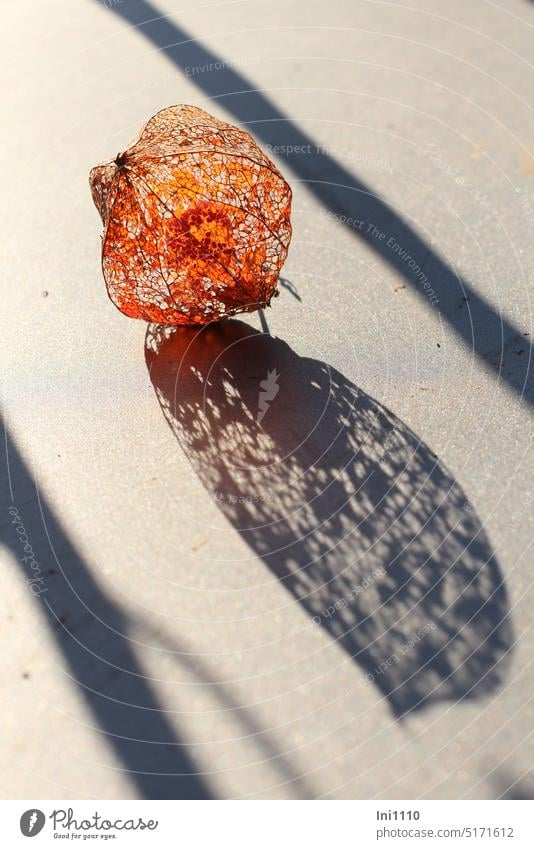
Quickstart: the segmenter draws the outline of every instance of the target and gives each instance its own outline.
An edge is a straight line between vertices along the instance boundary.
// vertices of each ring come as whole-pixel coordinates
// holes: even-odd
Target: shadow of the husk
[[[150,376],[166,419],[203,484],[233,526],[313,619],[309,627],[323,627],[361,667],[383,694],[397,717],[445,699],[456,701],[490,693],[501,683],[513,641],[504,582],[480,522],[459,485],[422,441],[394,415],[326,363],[298,356],[286,343],[234,320],[200,329],[148,326],[145,353]]]

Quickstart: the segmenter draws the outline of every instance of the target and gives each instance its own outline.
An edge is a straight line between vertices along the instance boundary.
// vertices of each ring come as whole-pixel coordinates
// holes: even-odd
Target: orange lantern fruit
[[[291,189],[281,174],[248,133],[193,106],[181,105],[164,109],[149,120],[134,143],[112,161],[93,168],[90,173],[91,194],[103,221],[102,268],[109,296],[118,309],[130,317],[170,325],[203,324],[268,305],[276,290],[279,273],[288,252],[291,235]]]

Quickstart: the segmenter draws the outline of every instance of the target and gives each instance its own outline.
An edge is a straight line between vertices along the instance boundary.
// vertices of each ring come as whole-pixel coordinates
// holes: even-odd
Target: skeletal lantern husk
[[[150,119],[132,144],[113,161],[94,167],[89,175],[92,195],[103,222],[102,267],[109,296],[118,309],[130,317],[171,325],[203,324],[268,305],[276,290],[278,277],[288,251],[291,235],[291,190],[284,178],[247,132],[217,119],[197,107],[183,105],[166,108]]]

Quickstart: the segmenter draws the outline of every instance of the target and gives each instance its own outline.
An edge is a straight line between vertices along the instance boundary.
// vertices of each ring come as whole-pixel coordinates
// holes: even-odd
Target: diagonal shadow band
[[[106,596],[51,508],[37,490],[31,475],[14,441],[6,428],[6,450],[1,495],[2,509],[0,523],[4,545],[9,548],[25,576],[71,675],[109,745],[143,799],[212,799],[210,789],[198,773],[185,745],[179,741],[136,657],[127,635],[128,621],[120,608]],[[20,520],[33,551],[38,552],[39,576],[28,554],[23,561],[24,549],[15,524]]]
[[[349,227],[350,232],[361,239],[395,270],[432,309],[437,309],[459,338],[512,389],[530,404],[534,404],[534,381],[532,377],[532,347],[523,331],[502,315],[443,259],[431,247],[388,203],[326,153],[249,80],[167,17],[162,15],[156,6],[146,0],[128,0],[127,3],[111,4],[108,8],[138,30],[141,35],[157,48],[184,74],[191,68],[217,68],[217,73],[188,74],[186,78],[210,98],[217,98],[234,119],[250,128],[264,144],[286,147],[297,152],[288,154],[286,164],[306,187],[327,209],[344,222],[355,217],[376,227],[369,232]],[[423,269],[437,300],[437,306],[431,306],[420,273]],[[414,260],[413,265],[406,261],[406,253]],[[388,238],[377,238],[376,233],[385,234]]]
[[[274,742],[274,734],[262,727],[250,706],[244,706],[231,691],[225,681],[215,674],[212,668],[207,666],[199,656],[193,656],[190,647],[182,640],[178,643],[174,634],[167,633],[160,623],[155,624],[149,620],[138,618],[137,624],[141,631],[146,633],[153,645],[158,645],[179,660],[180,667],[186,670],[210,689],[214,689],[222,710],[231,713],[233,718],[241,727],[244,741],[253,741],[262,758],[261,763],[267,765],[276,771],[278,779],[277,788],[283,787],[288,797],[308,800],[317,798],[319,792],[310,780],[306,771],[298,768],[294,754],[285,752]],[[249,786],[246,798],[254,795]],[[262,797],[269,790],[275,789],[271,786],[262,792]]]
[[[165,634],[150,621],[133,621],[105,594],[54,512],[37,488],[16,444],[6,428],[5,480],[1,492],[1,542],[9,548],[18,563],[68,665],[68,671],[79,688],[101,731],[143,799],[200,799],[215,798],[209,785],[198,772],[188,753],[188,744],[178,739],[137,658],[128,637],[131,627],[141,628],[148,634],[150,643],[162,645],[190,675],[195,682],[207,687],[221,710],[230,712],[246,737],[252,740],[293,798],[312,799],[317,793],[295,769],[268,732],[263,728],[250,711],[239,704],[229,688],[202,664],[189,647]],[[13,522],[19,516],[33,551],[39,551],[39,568],[44,577],[31,587],[36,575],[30,556],[21,561],[24,552]]]
[[[396,718],[443,700],[456,702],[492,693],[504,678],[513,643],[508,603],[503,578],[479,519],[457,482],[441,465],[430,449],[397,417],[324,362],[299,357],[287,344],[236,320],[201,330],[148,325],[145,350],[147,368],[165,417],[197,475],[229,522],[312,619],[307,629],[310,651],[321,650],[312,631],[323,628],[342,647],[386,698]]]

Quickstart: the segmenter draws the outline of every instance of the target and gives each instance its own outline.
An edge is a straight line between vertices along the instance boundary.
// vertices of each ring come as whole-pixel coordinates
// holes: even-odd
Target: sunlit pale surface
[[[534,6],[522,0],[378,3],[361,0],[218,3],[51,1],[4,4],[2,194],[2,413],[7,424],[8,471],[2,483],[2,756],[1,792],[19,798],[448,798],[530,794],[532,670],[532,488],[531,271],[534,258],[531,43]],[[129,320],[109,303],[101,269],[101,223],[87,187],[89,169],[121,152],[150,115],[179,102],[190,104],[250,133],[293,188],[291,246],[271,308],[212,327],[190,329]]]

